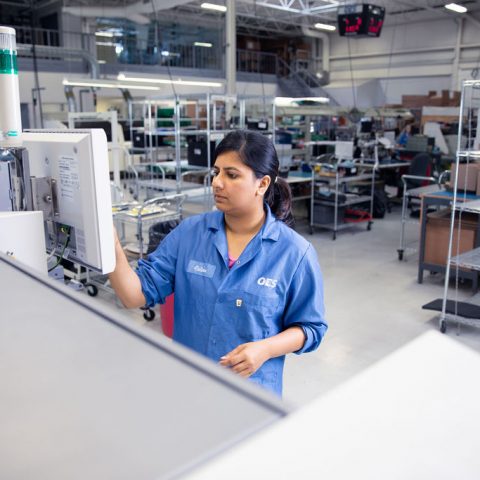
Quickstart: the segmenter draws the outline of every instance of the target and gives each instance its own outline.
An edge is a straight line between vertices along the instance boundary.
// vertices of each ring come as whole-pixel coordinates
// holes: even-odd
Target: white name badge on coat
[[[206,263],[201,262],[194,260],[190,260],[187,268],[187,272],[211,278],[213,277],[216,267],[217,266]]]

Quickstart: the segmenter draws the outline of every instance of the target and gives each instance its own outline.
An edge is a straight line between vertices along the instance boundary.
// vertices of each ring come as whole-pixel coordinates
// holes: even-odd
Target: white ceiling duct
[[[169,9],[191,2],[191,0],[153,0],[150,2],[144,2],[140,1],[127,6],[115,7],[95,7],[91,6],[67,7],[63,7],[62,11],[72,15],[91,18],[101,17],[122,18],[126,18],[140,24],[146,24],[150,23],[149,17],[153,13],[152,2],[156,12],[157,11]]]

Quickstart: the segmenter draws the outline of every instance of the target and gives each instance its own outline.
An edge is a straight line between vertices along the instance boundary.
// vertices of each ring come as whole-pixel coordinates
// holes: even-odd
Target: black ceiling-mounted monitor
[[[339,35],[351,37],[356,36],[364,36],[379,37],[384,22],[385,12],[385,8],[379,6],[368,4],[355,4],[353,5],[346,5],[339,7],[337,20],[338,24]]]

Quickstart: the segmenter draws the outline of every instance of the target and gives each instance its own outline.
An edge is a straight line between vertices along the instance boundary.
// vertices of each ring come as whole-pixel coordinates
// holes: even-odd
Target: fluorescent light
[[[95,79],[91,81],[86,80],[84,81],[69,81],[68,79],[64,79],[62,83],[66,86],[88,87],[103,88],[114,88],[118,89],[121,88],[130,89],[149,90],[153,90],[157,91],[161,89],[159,87],[140,85],[129,84],[125,84],[113,81],[99,80]]]
[[[326,97],[297,97],[299,98],[291,97],[275,97],[274,102],[276,106],[282,107],[295,106],[299,105],[295,102],[304,101],[312,101],[320,103],[329,103],[329,99]]]
[[[336,26],[327,24],[319,23],[314,24],[315,28],[330,31],[334,31],[336,30]]]
[[[161,51],[161,55],[167,57],[171,54],[169,53],[171,52],[167,51],[163,50],[165,51]]]
[[[271,4],[264,2],[260,2],[262,3],[257,3],[257,5],[265,7],[279,10],[289,12],[298,13],[302,13],[302,10],[296,8],[292,8],[287,6]],[[290,2],[291,5],[294,2]]]
[[[114,36],[114,34],[110,32],[96,32],[95,35],[100,37],[104,37],[113,38]]]
[[[201,4],[201,8],[218,11],[222,12],[226,12],[227,9],[226,6],[205,2]]]
[[[467,12],[467,8],[461,5],[459,5],[455,3],[452,3],[445,5],[445,8],[458,13],[463,13]]]
[[[192,81],[177,79],[178,80],[162,79],[155,78],[137,77],[128,77],[124,74],[118,74],[117,79],[121,81],[151,83],[166,84],[185,85],[194,86],[217,87],[222,87],[223,83],[219,82],[199,81]]]
[[[107,63],[106,60],[97,60],[97,63],[100,64],[106,64]]]
[[[116,48],[117,44],[118,43],[108,42],[96,42],[96,45],[105,46],[115,46]]]
[[[204,42],[194,42],[194,46],[205,47],[211,48],[213,46],[212,43]]]

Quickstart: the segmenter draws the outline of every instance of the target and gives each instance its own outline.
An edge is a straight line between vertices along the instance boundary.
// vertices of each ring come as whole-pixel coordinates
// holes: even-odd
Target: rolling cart
[[[185,195],[179,194],[153,198],[141,203],[136,202],[122,203],[113,206],[113,216],[120,240],[129,257],[131,257],[131,262],[132,267],[136,267],[137,262],[147,254],[148,239],[148,230],[153,224],[173,221],[182,219],[182,205],[185,199]],[[108,279],[105,275],[99,276],[93,275],[92,272],[88,272],[85,287],[88,294],[93,297],[97,295],[99,288],[107,291],[112,292]],[[155,313],[151,308],[142,308],[145,320],[150,321],[154,319]],[[136,242],[132,243],[127,243],[127,229],[134,229]]]

